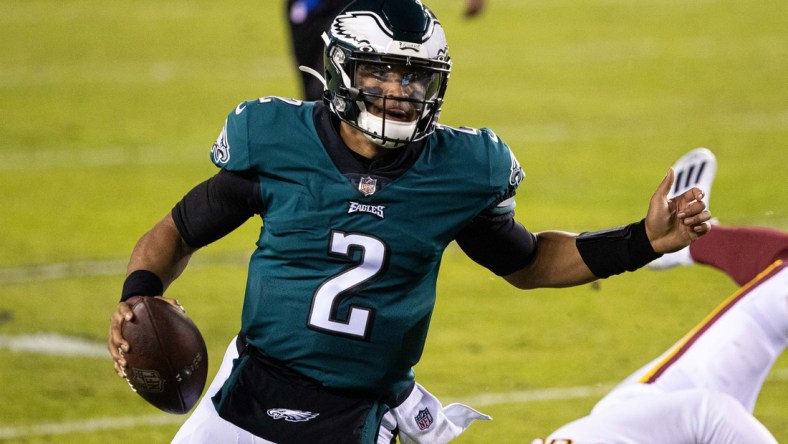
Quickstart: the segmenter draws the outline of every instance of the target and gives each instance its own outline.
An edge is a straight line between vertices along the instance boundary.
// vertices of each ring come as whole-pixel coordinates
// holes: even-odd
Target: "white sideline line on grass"
[[[16,267],[0,268],[0,285],[46,281],[84,277],[125,275],[128,259],[108,259],[106,260],[88,260],[43,264],[38,264]],[[240,251],[236,252],[216,253],[201,256],[193,259],[190,268],[219,265],[247,265],[250,252]]]
[[[7,161],[0,164],[0,171],[26,171],[57,168],[61,169],[96,168],[133,165],[134,166],[163,165],[176,163],[181,164],[200,164],[202,159],[195,156],[190,156],[188,152],[168,150],[153,146],[140,148],[112,146],[102,148],[90,149],[76,149],[69,147],[31,150],[20,147],[9,152]]]
[[[479,407],[506,404],[514,404],[535,402],[540,401],[561,400],[594,397],[600,397],[609,391],[614,386],[611,384],[601,384],[592,386],[580,386],[560,388],[535,389],[531,390],[500,393],[486,393],[464,398],[447,398],[443,401],[446,404],[457,402]]]
[[[93,419],[60,423],[47,423],[18,427],[0,428],[0,439],[4,439],[48,435],[59,435],[71,433],[81,433],[102,430],[122,429],[143,426],[151,426],[179,424],[186,418],[172,415],[147,415],[149,416],[126,417]],[[605,393],[613,385],[602,385],[598,386],[583,386],[563,388],[543,389],[504,393],[498,393],[482,394],[468,398],[464,398],[449,402],[461,402],[474,406],[488,406],[500,404],[523,403],[539,401],[571,399],[599,396]]]
[[[102,358],[108,358],[109,356],[106,345],[85,339],[76,337],[69,337],[54,333],[41,333],[18,335],[0,335],[0,349],[6,349],[16,352],[21,352],[34,353],[55,356],[85,357]]]
[[[62,435],[72,433],[82,433],[103,430],[113,430],[147,426],[173,425],[182,423],[186,418],[182,416],[158,414],[154,415],[107,418],[100,418],[57,423],[44,423],[25,426],[0,428],[0,439],[8,439],[48,435]],[[612,388],[614,384],[601,384],[599,385],[541,389],[501,393],[481,394],[469,397],[446,399],[446,404],[453,402],[460,402],[477,407],[505,404],[513,404],[555,400],[562,400],[595,397],[600,397]],[[774,370],[767,380],[772,381],[788,381],[788,367]]]
[[[8,439],[50,435],[62,435],[70,433],[82,433],[105,430],[127,429],[142,426],[152,426],[178,424],[184,421],[184,417],[159,414],[153,415],[129,417],[102,418],[56,423],[45,423],[16,427],[0,428],[0,439]]]
[[[128,260],[112,260],[78,261],[56,263],[4,268],[0,268],[0,284],[8,284],[47,281],[70,278],[96,276],[121,275],[125,272]]]

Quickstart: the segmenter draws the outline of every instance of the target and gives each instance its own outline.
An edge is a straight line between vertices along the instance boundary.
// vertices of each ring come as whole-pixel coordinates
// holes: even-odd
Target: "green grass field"
[[[228,112],[243,100],[269,95],[298,96],[295,68],[291,65],[281,2],[136,1],[132,2],[0,0],[0,382],[0,441],[20,443],[167,443],[185,418],[160,413],[133,393],[114,373],[109,355],[87,356],[104,346],[109,316],[119,296],[126,260],[136,240],[174,205],[189,188],[215,172],[207,156]],[[624,224],[643,217],[650,196],[672,162],[689,149],[706,145],[718,155],[719,168],[710,209],[724,224],[755,224],[788,230],[788,82],[788,4],[784,0],[734,1],[489,0],[483,16],[471,21],[461,18],[461,0],[428,1],[446,28],[454,63],[442,123],[493,128],[515,151],[527,174],[518,197],[518,219],[532,230],[557,229],[579,231]],[[436,311],[423,360],[416,369],[419,380],[445,402],[465,402],[494,417],[494,422],[474,424],[457,443],[523,443],[587,412],[607,388],[668,347],[736,287],[717,271],[696,267],[657,273],[645,270],[612,278],[597,287],[518,292],[450,247],[445,256]],[[238,329],[246,261],[260,226],[256,220],[203,251],[167,294],[182,301],[207,338],[212,374],[230,338]],[[788,358],[780,358],[763,390],[755,413],[782,442],[788,442]],[[37,343],[57,348],[59,336],[83,340],[89,352],[67,357],[12,348],[16,338],[45,333]]]

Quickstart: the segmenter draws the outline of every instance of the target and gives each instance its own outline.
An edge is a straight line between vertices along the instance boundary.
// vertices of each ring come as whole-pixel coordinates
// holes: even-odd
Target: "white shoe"
[[[706,205],[708,210],[709,202],[709,198],[714,178],[715,178],[717,167],[716,157],[709,149],[701,147],[690,151],[674,163],[672,167],[675,173],[673,188],[668,196],[669,199],[681,194],[693,187],[697,187],[704,191],[704,196],[702,200]]]
[[[701,147],[690,151],[675,162],[672,167],[675,174],[673,187],[668,196],[669,199],[681,194],[694,187],[701,189],[704,193],[703,201],[708,209],[712,185],[716,174],[717,166],[716,156],[708,149]],[[688,266],[694,264],[689,252],[689,246],[678,251],[666,254],[648,264],[647,268],[654,270],[661,270],[679,266]]]

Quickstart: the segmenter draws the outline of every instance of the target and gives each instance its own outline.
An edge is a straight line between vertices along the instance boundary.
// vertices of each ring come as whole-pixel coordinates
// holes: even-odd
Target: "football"
[[[125,354],[126,364],[126,378],[134,391],[152,405],[168,413],[179,414],[187,413],[200,398],[206,382],[208,361],[206,346],[201,334],[194,322],[179,308],[160,298],[150,297],[139,297],[130,299],[132,304],[133,318],[123,323],[122,335],[129,343],[129,351]]]

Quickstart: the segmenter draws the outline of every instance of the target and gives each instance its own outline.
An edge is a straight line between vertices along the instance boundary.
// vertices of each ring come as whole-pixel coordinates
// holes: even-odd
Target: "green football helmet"
[[[326,43],[324,58],[325,93],[324,100],[341,120],[362,132],[377,145],[387,148],[396,148],[424,138],[434,131],[447,86],[451,66],[445,34],[439,22],[432,12],[418,0],[356,0],[336,17],[324,39]]]

